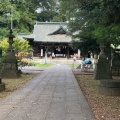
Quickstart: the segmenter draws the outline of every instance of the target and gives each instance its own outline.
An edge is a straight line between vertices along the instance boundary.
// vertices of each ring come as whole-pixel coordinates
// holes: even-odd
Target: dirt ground
[[[111,96],[101,95],[99,92],[99,80],[95,80],[93,74],[91,73],[84,73],[86,74],[79,72],[81,71],[73,70],[73,72],[78,82],[81,89],[82,89],[83,93],[87,100],[95,116],[96,120],[120,120],[120,96]],[[120,81],[120,76],[116,77],[113,78],[115,79],[119,79]]]

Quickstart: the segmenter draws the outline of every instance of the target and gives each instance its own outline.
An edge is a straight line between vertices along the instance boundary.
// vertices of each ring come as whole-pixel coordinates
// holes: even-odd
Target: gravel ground
[[[81,73],[80,71],[74,70],[73,71],[75,75],[75,77],[76,77],[81,89],[82,89],[83,93],[87,100],[96,118],[96,120],[120,120],[120,96],[107,96],[99,94],[98,88],[99,82],[98,80],[94,80],[93,76],[94,75],[90,73],[85,74],[87,73]],[[115,79],[119,79],[120,81],[120,76],[116,77],[113,78]]]

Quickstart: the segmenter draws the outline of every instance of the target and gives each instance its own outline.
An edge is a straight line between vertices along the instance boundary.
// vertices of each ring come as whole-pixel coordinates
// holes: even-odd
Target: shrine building
[[[46,53],[48,57],[53,55],[53,53],[55,57],[65,57],[69,58],[77,51],[75,51],[70,47],[70,43],[72,40],[72,38],[71,37],[67,35],[67,23],[63,22],[62,23],[60,22],[36,22],[35,26],[34,24],[34,29],[32,34],[19,34],[17,35],[19,38],[28,40],[33,50],[33,54],[34,58],[35,56],[37,57],[41,57],[41,58],[45,56],[45,52]]]

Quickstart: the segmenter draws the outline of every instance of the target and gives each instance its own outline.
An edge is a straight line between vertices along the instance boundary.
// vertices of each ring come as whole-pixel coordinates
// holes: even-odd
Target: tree
[[[42,21],[48,19],[46,20],[51,21],[52,19],[56,14],[56,12],[54,10],[56,9],[55,2],[54,0],[4,0],[4,2],[1,0],[0,1],[0,26],[1,30],[0,31],[0,37],[1,39],[5,37],[8,33],[11,26],[11,21],[13,24],[13,28],[14,34],[19,33],[29,33],[33,31],[33,27],[35,23],[36,20],[40,20],[41,15],[43,15],[43,17]],[[42,10],[42,14],[41,12],[40,17],[37,13],[37,10],[40,9]]]
[[[45,22],[48,21],[49,22],[53,20],[54,16],[58,15],[57,14],[57,12],[50,10],[46,10],[44,11],[39,12],[41,13],[36,13],[37,19],[37,21]]]
[[[7,50],[9,45],[7,41],[9,40],[6,38],[4,38],[0,43],[0,49],[2,49],[2,56],[5,57]]]
[[[58,10],[58,15],[54,17],[52,21],[56,21],[63,22],[69,21],[70,19],[74,17],[74,13],[75,13],[77,8],[74,0],[68,0],[70,1],[64,0],[60,0],[58,6],[58,8],[57,12]]]
[[[109,0],[105,1],[99,1],[95,0],[94,2],[91,0],[90,0],[88,4],[85,5],[84,2],[81,2],[81,8],[82,10],[86,10],[89,14],[87,15],[90,15],[89,19],[89,23],[88,21],[87,26],[93,25],[91,26],[94,28],[91,32],[92,38],[95,39],[96,39],[97,43],[102,44],[104,44],[106,46],[105,51],[106,51],[106,55],[111,59],[111,48],[110,46],[111,44],[118,45],[120,44],[120,32],[119,34],[120,28],[120,14],[118,14],[120,11],[120,1],[116,0],[118,1]],[[88,7],[89,6],[91,7]]]
[[[91,0],[87,1],[83,0],[74,0],[76,1],[70,0],[69,2],[70,2],[69,4],[72,4],[74,1],[74,5],[73,8],[72,8],[68,6],[65,8],[66,7],[62,7],[67,13],[71,13],[72,9],[73,10],[72,14],[67,15],[67,18],[69,18],[69,22],[68,27],[69,31],[69,35],[71,35],[73,39],[74,40],[76,39],[81,41],[80,43],[79,41],[79,46],[77,44],[77,47],[81,47],[85,50],[86,50],[86,47],[91,49],[93,45],[92,44],[94,44],[94,50],[99,49],[98,46],[100,44],[104,44],[107,46],[106,49],[110,47],[110,43],[111,44],[117,45],[120,44],[120,32],[119,34],[120,28],[120,6],[120,1],[118,0],[115,1],[111,0],[102,0],[104,1],[98,0]],[[61,1],[64,2],[67,4],[69,3],[67,2],[69,1]],[[72,42],[75,43],[74,41]],[[90,46],[85,46],[88,45]],[[89,44],[90,42],[91,44]],[[109,52],[110,54],[110,51]]]
[[[89,16],[88,23],[87,21],[87,26],[91,25],[92,23],[93,29],[94,27],[93,31],[91,31],[94,38],[96,38],[99,43],[103,43],[103,44],[107,42],[115,44],[118,44],[120,41],[119,37],[120,35],[118,31],[120,30],[120,13],[119,15],[120,9],[120,2],[119,0],[113,1],[115,0],[106,0],[108,1],[102,0],[104,1],[96,0],[89,0],[89,2],[84,1],[82,0],[78,0],[79,5],[81,10],[85,10]]]
[[[28,52],[30,48],[29,42],[26,40],[21,40],[18,38],[14,38],[13,48],[14,48],[15,53],[22,52]]]
[[[10,23],[9,14],[10,8],[10,4],[8,0],[4,0],[4,3],[3,0],[0,0],[0,39],[1,39],[7,35],[8,31],[8,27],[10,27]]]
[[[41,22],[50,21],[48,22],[52,21],[52,20],[54,17],[55,16],[58,14],[57,11],[57,6],[55,0],[42,0],[39,2],[39,6],[38,11],[36,14],[37,17],[37,21],[43,21]]]

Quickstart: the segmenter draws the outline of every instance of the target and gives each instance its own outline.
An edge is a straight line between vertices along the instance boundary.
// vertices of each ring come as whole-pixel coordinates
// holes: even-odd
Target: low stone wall
[[[113,96],[120,96],[120,80],[102,80],[100,81],[99,90],[100,95],[101,94]]]
[[[46,60],[46,63],[59,64],[73,64],[73,59],[71,57],[70,59],[64,58],[56,58],[52,59],[50,58],[44,59],[46,58],[41,59],[36,57],[34,57],[32,61],[31,59],[32,62],[37,62],[43,64],[44,64]],[[81,64],[81,60],[79,60],[77,59],[75,63],[77,64]]]

